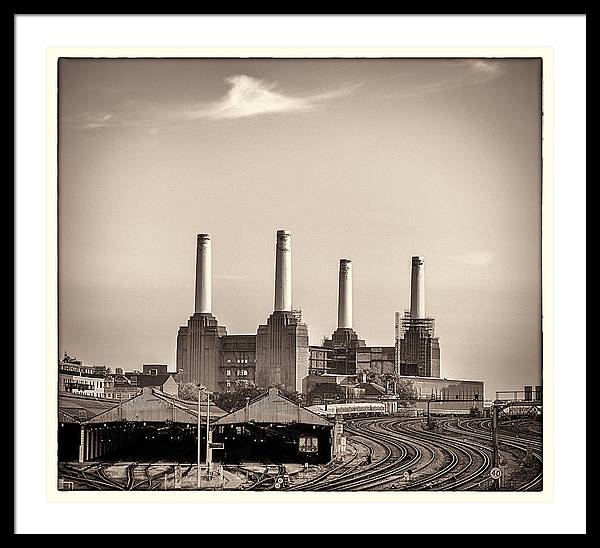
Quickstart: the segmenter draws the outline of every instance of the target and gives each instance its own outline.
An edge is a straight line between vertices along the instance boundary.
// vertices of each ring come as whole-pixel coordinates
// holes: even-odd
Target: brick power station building
[[[234,389],[236,381],[253,381],[261,387],[280,385],[300,391],[303,378],[308,375],[309,359],[309,343],[307,326],[302,322],[301,313],[291,307],[291,234],[287,231],[280,229],[277,233],[276,248],[275,287],[274,310],[264,325],[259,325],[256,334],[242,335],[228,335],[225,326],[220,326],[211,309],[211,240],[209,234],[199,234],[197,238],[195,309],[186,326],[181,326],[178,331],[176,357],[177,370],[183,382],[195,382],[205,385],[209,390],[223,392]]]
[[[309,376],[303,381],[303,392],[308,403],[316,403],[316,398],[348,399],[348,393],[356,387],[367,386],[359,383],[366,372],[381,374],[394,373],[401,380],[410,381],[416,398],[425,400],[430,398],[463,399],[484,399],[484,382],[465,380],[440,378],[440,351],[439,340],[435,334],[435,319],[427,316],[425,310],[425,278],[423,257],[415,256],[412,260],[410,309],[405,312],[403,317],[396,313],[395,346],[368,346],[353,329],[352,316],[352,262],[348,259],[340,259],[338,299],[338,326],[330,338],[326,338],[321,346],[311,346]],[[454,406],[469,409],[468,402]]]
[[[307,326],[302,320],[301,312],[292,308],[291,289],[291,234],[284,230],[278,230],[276,240],[274,310],[264,324],[258,326],[256,334],[231,335],[212,313],[211,300],[211,237],[207,234],[199,234],[197,238],[195,299],[194,312],[185,326],[180,327],[177,336],[176,360],[178,377],[181,382],[192,382],[204,385],[211,391],[226,392],[249,380],[260,387],[281,386],[307,394],[318,384],[347,382],[353,376],[358,383],[363,372],[392,373],[418,382],[419,389],[433,394],[448,389],[448,379],[440,379],[440,352],[439,341],[435,334],[435,320],[425,315],[425,278],[423,257],[412,257],[410,310],[405,312],[403,317],[396,313],[396,338],[394,346],[368,346],[354,330],[352,316],[352,263],[350,259],[341,259],[339,265],[338,307],[337,328],[330,338],[325,338],[320,346],[310,346]],[[472,390],[483,395],[483,383]]]
[[[319,375],[327,374],[336,375],[355,375],[363,371],[372,371],[376,373],[396,373],[401,376],[440,377],[440,353],[439,340],[435,335],[435,319],[426,317],[425,308],[424,257],[413,257],[411,272],[411,304],[410,311],[406,311],[403,319],[396,313],[396,341],[394,346],[367,346],[354,330],[352,323],[352,262],[348,259],[341,259],[339,269],[338,310],[338,326],[330,339],[326,338],[321,346],[311,346],[310,374]]]

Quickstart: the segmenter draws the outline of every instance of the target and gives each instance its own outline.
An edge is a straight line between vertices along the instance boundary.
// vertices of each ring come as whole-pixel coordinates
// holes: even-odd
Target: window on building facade
[[[226,372],[226,376],[229,377],[231,376],[231,370],[228,369]]]

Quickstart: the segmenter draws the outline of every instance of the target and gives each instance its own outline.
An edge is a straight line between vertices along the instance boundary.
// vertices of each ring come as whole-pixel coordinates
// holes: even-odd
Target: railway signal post
[[[499,409],[497,405],[493,405],[492,408],[492,470],[497,469],[499,462],[498,435],[498,413]],[[500,486],[499,483],[499,477],[495,477],[495,475],[492,475],[492,491],[499,491]]]

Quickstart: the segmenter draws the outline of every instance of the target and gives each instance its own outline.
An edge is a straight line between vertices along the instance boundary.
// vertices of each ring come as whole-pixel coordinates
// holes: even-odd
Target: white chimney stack
[[[425,283],[424,262],[424,258],[419,256],[412,257],[411,280],[411,293],[410,316],[413,319],[425,318]]]
[[[348,259],[340,259],[339,268],[338,312],[338,328],[352,328],[352,262]]]
[[[285,230],[277,230],[276,257],[275,288],[275,296],[274,311],[291,311],[292,306],[291,297],[291,233]]]
[[[211,239],[209,234],[198,234],[197,239],[196,278],[195,305],[195,313],[207,314],[211,313]]]

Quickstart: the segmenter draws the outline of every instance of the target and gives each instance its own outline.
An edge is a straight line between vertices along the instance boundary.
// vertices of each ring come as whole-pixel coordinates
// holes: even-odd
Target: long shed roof
[[[114,407],[118,406],[119,402],[109,399],[90,396],[78,395],[70,393],[60,392],[58,398],[58,418],[59,422],[84,422],[101,413]]]
[[[243,408],[223,416],[216,423],[217,425],[238,424],[249,422],[263,423],[286,424],[298,423],[325,426],[332,426],[332,423],[281,395],[277,388],[271,388],[268,393],[253,400],[249,405],[247,409]]]
[[[198,422],[198,402],[187,402],[168,395],[154,388],[144,387],[140,394],[128,400],[124,401],[119,405],[91,418],[88,422],[92,423],[129,421],[134,422],[174,422],[188,424]],[[211,419],[222,417],[226,412],[212,403],[210,409]],[[200,414],[202,419],[206,420],[207,410],[206,404],[201,402]]]

